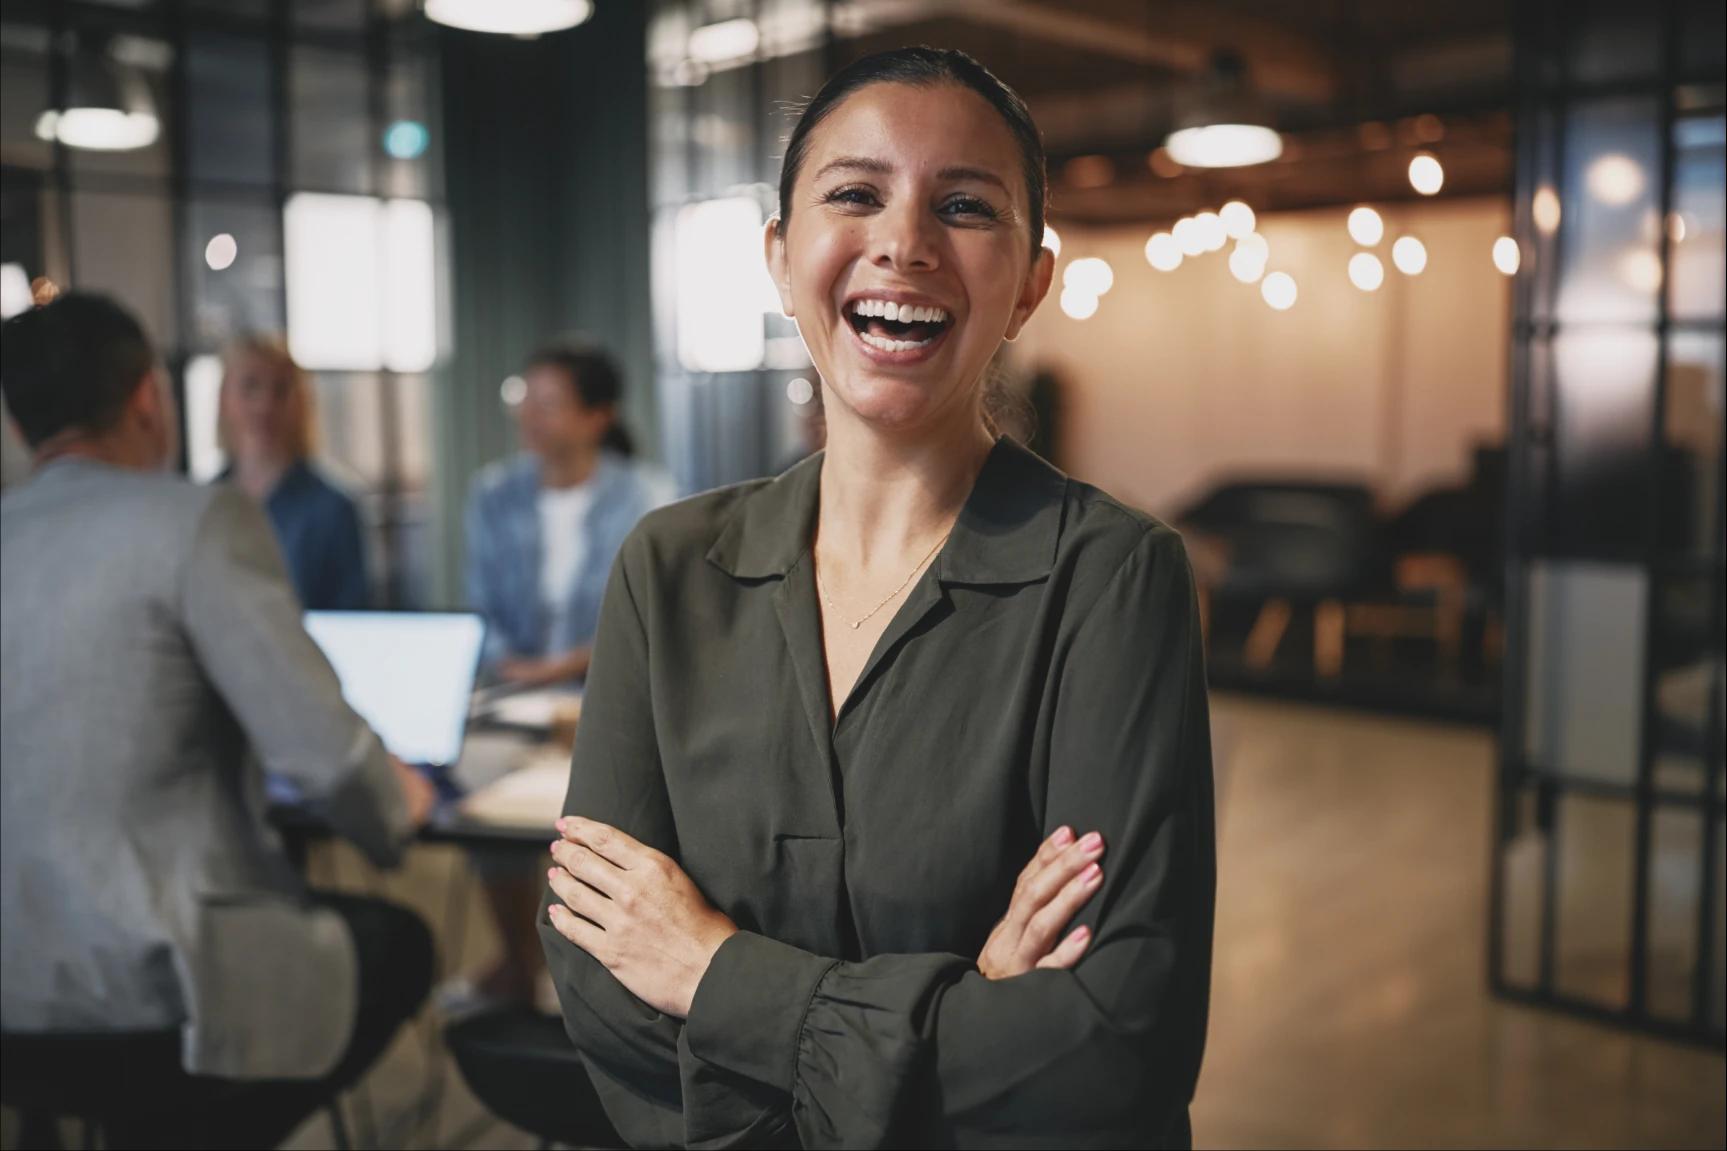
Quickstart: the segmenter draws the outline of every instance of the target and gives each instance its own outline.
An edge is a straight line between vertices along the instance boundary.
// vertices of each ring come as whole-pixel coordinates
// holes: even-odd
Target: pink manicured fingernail
[[[1094,832],[1089,833],[1080,841],[1080,845],[1083,850],[1087,852],[1093,852],[1098,850],[1102,847],[1103,841],[1100,833]]]
[[[1070,827],[1064,826],[1059,828],[1052,838],[1055,845],[1059,847],[1065,847],[1073,841],[1074,833]]]
[[[1090,886],[1096,883],[1101,877],[1101,867],[1094,862],[1084,868],[1077,878],[1083,886]]]
[[[1070,939],[1075,942],[1083,941],[1089,937],[1090,931],[1088,927],[1081,925],[1074,930],[1070,935]]]

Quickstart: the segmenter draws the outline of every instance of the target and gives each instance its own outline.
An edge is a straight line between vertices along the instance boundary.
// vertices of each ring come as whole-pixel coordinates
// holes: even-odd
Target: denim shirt
[[[566,594],[565,610],[554,621],[542,601],[539,578],[543,559],[538,499],[541,490],[539,461],[526,453],[484,469],[472,484],[466,517],[466,581],[469,606],[482,614],[488,627],[483,662],[488,669],[503,659],[556,656],[593,642],[606,581],[621,544],[641,516],[665,500],[647,474],[624,457],[604,452],[593,475],[594,500],[583,527],[587,536],[584,563]]]
[[[361,610],[368,607],[371,599],[360,516],[353,499],[323,477],[305,459],[292,464],[263,503],[301,606],[307,610]],[[218,479],[232,481],[231,468]]]

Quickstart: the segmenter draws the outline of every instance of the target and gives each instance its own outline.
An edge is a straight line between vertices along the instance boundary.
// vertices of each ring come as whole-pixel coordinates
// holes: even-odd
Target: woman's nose
[[[902,199],[901,203],[888,208],[877,216],[871,237],[873,249],[872,260],[877,266],[906,271],[932,271],[940,265],[939,239],[935,232],[935,223],[923,206]]]

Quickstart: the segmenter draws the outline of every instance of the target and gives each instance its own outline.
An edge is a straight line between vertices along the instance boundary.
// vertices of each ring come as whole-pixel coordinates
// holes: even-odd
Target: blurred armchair
[[[1377,653],[1388,653],[1393,642],[1413,638],[1432,642],[1441,668],[1454,675],[1466,657],[1477,665],[1494,650],[1502,574],[1504,459],[1502,448],[1478,448],[1471,477],[1465,484],[1425,491],[1392,517],[1381,515],[1368,485],[1344,480],[1314,481],[1270,477],[1224,481],[1176,518],[1190,535],[1206,620],[1218,604],[1242,605],[1256,613],[1241,652],[1244,664],[1253,671],[1269,670],[1296,614],[1310,612],[1313,625],[1313,669],[1318,678],[1339,676],[1350,638],[1371,639]]]
[[[1314,620],[1315,672],[1328,677],[1341,671],[1346,623],[1345,604],[1380,596],[1391,587],[1389,560],[1367,485],[1351,482],[1269,479],[1238,479],[1223,483],[1175,518],[1184,531],[1194,534],[1203,608],[1208,621],[1216,606],[1226,602],[1256,607],[1256,615],[1242,652],[1247,666],[1262,671],[1270,666],[1297,610],[1311,612]]]

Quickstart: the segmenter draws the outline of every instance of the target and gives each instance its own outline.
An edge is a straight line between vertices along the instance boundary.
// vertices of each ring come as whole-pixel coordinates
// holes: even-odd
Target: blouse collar
[[[1008,584],[1033,582],[1050,575],[1060,532],[1068,477],[1010,438],[998,437],[935,565],[936,578],[950,584]],[[738,579],[783,578],[808,551],[818,502],[823,453],[818,452],[743,497],[728,516],[706,558]]]

